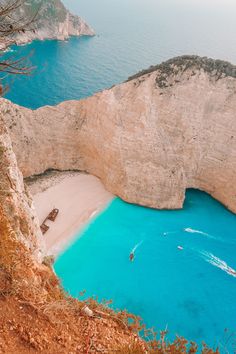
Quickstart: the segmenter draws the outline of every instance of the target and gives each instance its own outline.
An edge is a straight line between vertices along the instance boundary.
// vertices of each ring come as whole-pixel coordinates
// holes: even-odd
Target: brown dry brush
[[[28,56],[19,58],[12,55],[5,59],[4,58],[4,50],[15,43],[15,39],[17,35],[24,33],[28,31],[34,31],[35,24],[39,10],[39,9],[34,13],[32,17],[26,18],[19,17],[19,10],[21,6],[23,6],[25,0],[0,0],[0,95],[3,95],[7,91],[8,87],[4,87],[3,82],[9,75],[29,75],[34,68],[28,64]]]
[[[112,300],[103,300],[100,304],[97,298],[88,298],[85,302],[93,311],[96,317],[109,318],[114,321],[125,329],[142,336],[145,341],[134,341],[127,345],[116,347],[109,353],[126,354],[182,354],[186,353],[191,354],[199,353],[206,354],[220,354],[218,347],[214,350],[210,348],[203,342],[202,346],[198,346],[195,342],[186,340],[185,338],[177,336],[173,342],[169,342],[167,338],[168,331],[166,330],[159,333],[152,328],[147,328],[140,317],[130,313],[125,310],[119,311],[115,311],[108,306],[112,303]],[[80,295],[84,297],[84,292]]]
[[[113,349],[110,354],[165,354],[194,354],[198,353],[205,354],[220,354],[218,349],[214,350],[210,348],[208,348],[206,344],[202,343],[202,348],[199,348],[196,343],[192,342],[188,342],[185,338],[180,337],[176,337],[176,339],[170,344],[163,336],[163,331],[158,341],[157,339],[147,343],[146,347],[144,348],[138,343],[136,342]]]

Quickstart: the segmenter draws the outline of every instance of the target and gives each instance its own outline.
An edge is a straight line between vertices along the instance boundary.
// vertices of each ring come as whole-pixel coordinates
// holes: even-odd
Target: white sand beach
[[[47,255],[56,255],[62,251],[65,247],[71,243],[76,235],[85,225],[92,218],[104,208],[112,200],[113,195],[106,190],[99,179],[91,175],[74,172],[57,172],[47,175],[38,177],[38,178],[27,183],[33,197],[37,213],[41,224],[53,208],[59,208],[59,213],[54,223],[48,220],[45,223],[49,226],[49,230],[44,235],[46,246]]]

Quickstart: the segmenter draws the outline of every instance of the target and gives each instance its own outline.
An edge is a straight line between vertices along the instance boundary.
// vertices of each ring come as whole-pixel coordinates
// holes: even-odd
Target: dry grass
[[[152,340],[145,343],[135,342],[124,345],[113,349],[110,354],[114,353],[121,354],[181,354],[185,354],[183,353],[194,354],[198,353],[205,354],[220,354],[218,349],[214,350],[208,347],[203,343],[201,348],[198,347],[196,343],[192,342],[188,342],[185,338],[180,337],[176,337],[176,339],[171,343],[167,341],[166,336],[167,332],[163,330],[160,334],[160,339],[155,338]]]
[[[125,345],[111,351],[109,354],[144,354],[145,352],[145,350],[139,345],[141,344],[135,343],[130,343],[132,344]]]

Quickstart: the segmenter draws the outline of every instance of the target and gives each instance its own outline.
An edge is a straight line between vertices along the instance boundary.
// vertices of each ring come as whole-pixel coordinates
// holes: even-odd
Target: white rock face
[[[21,7],[13,14],[14,18],[22,23],[27,23],[36,16],[36,17],[32,24],[26,27],[25,31],[20,33],[14,38],[14,42],[18,44],[25,44],[33,40],[37,39],[41,40],[50,39],[66,40],[69,36],[79,36],[86,35],[91,36],[95,35],[94,30],[80,17],[72,14],[68,11],[60,0],[32,0],[28,1],[24,1]]]
[[[25,246],[29,253],[33,255],[35,260],[41,262],[44,252],[44,245],[40,229],[38,220],[31,196],[30,196],[26,187],[24,184],[23,177],[18,168],[16,158],[12,148],[11,140],[4,122],[0,113],[0,172],[1,170],[0,179],[0,225],[5,217],[6,218],[10,227],[14,232],[17,238],[16,242]],[[9,239],[11,238],[11,234],[9,232]],[[3,250],[1,247],[1,256]],[[6,243],[5,247],[8,247]]]
[[[90,98],[79,101],[68,101],[53,107],[46,106],[34,111],[15,105],[6,100],[1,100],[1,109],[10,132],[19,166],[25,177],[41,173],[50,168],[62,170],[75,169],[86,171],[101,178],[107,189],[127,201],[151,207],[173,209],[182,207],[187,188],[195,188],[205,191],[221,202],[231,210],[236,211],[236,68],[227,63],[192,57],[184,57],[175,59],[134,78],[130,81],[99,93]]]

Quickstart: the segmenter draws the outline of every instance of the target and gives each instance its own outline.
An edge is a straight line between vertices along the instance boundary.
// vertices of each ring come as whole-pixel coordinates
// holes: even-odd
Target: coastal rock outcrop
[[[71,36],[77,36],[86,35],[91,36],[95,35],[94,30],[79,16],[71,14],[65,7],[61,0],[32,0],[30,1],[23,1],[21,6],[18,9],[14,15],[15,21],[29,20],[34,19],[36,14],[36,17],[32,24],[26,30],[22,31],[16,36],[14,36],[14,41],[18,44],[24,44],[36,39],[42,40],[47,39],[55,39],[64,40]]]
[[[54,107],[47,106],[33,111],[16,105],[2,98],[0,104],[0,109],[8,126],[19,166],[24,176],[39,174],[49,169],[67,170],[72,169],[83,170],[100,177],[108,190],[129,202],[156,208],[176,209],[183,206],[186,188],[195,188],[205,191],[221,202],[232,211],[236,212],[236,77],[236,67],[226,62],[192,56],[186,56],[173,59],[136,75],[128,81],[83,100],[64,102]]]

